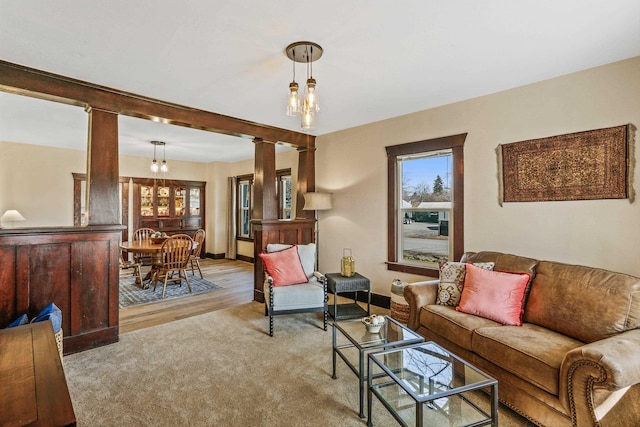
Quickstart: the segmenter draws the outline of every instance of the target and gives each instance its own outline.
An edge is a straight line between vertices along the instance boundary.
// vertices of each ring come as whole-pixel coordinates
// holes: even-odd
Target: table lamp
[[[26,219],[16,210],[7,210],[0,218],[0,228],[15,228],[14,221],[23,221]]]

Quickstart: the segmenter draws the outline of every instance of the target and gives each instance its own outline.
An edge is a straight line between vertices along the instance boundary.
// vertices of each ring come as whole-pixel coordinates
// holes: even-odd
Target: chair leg
[[[159,279],[159,275],[158,271],[154,271],[156,272],[153,272],[151,278],[150,278],[153,283],[154,287],[153,288],[153,292],[157,291],[156,290]]]
[[[180,270],[179,275],[180,277],[180,273],[182,273],[184,274],[184,278],[187,283],[190,293],[192,293],[192,289],[190,285],[190,283],[187,274],[186,275],[186,270]]]
[[[201,279],[203,279],[203,275],[201,271],[201,268],[199,263],[199,259],[197,257],[196,260],[196,265],[200,275]]]
[[[268,316],[268,308],[266,303],[265,302],[264,309],[264,315],[267,316]]]
[[[273,315],[271,311],[269,311],[269,334],[272,338],[273,336]]]
[[[327,331],[327,311],[326,309],[323,313],[324,321],[324,325],[323,323],[324,329],[324,331]]]
[[[165,298],[166,293],[166,289],[168,278],[169,280],[169,276],[168,272],[166,272],[164,278],[163,287],[162,298]]]
[[[144,285],[141,274],[141,267],[140,265],[136,265],[134,269],[134,272],[141,287],[144,288]]]

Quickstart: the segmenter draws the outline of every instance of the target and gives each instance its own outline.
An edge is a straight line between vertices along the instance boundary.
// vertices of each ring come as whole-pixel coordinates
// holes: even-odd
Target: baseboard
[[[375,306],[387,309],[390,309],[390,304],[391,300],[389,296],[371,293],[371,304]],[[367,296],[366,292],[361,291],[357,293],[357,300],[366,303],[367,301]],[[354,299],[355,292],[340,292],[338,296],[347,298]]]
[[[225,259],[226,255],[225,253],[212,254],[207,252],[205,255],[206,258],[215,259]]]
[[[254,258],[252,257],[241,255],[237,254],[239,255],[236,255],[236,259],[239,260],[251,263],[254,263]]]

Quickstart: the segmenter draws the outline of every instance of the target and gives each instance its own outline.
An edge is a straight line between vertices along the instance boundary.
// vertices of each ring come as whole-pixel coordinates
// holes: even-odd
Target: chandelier
[[[150,166],[151,172],[156,173],[159,171],[164,173],[168,172],[168,165],[166,161],[166,146],[165,142],[159,141],[151,141],[151,143],[154,147],[154,153],[152,162]],[[163,159],[161,164],[158,164],[156,157],[156,146],[163,146]]]
[[[319,111],[319,99],[316,87],[316,81],[313,77],[312,63],[320,58],[323,53],[323,49],[316,43],[305,41],[301,41],[290,44],[285,50],[286,56],[292,60],[293,68],[293,80],[289,85],[289,96],[286,110],[286,114],[290,116],[301,116],[301,128],[306,131],[310,131],[315,129],[315,113]],[[303,96],[302,102],[299,97],[299,86],[295,79],[295,70],[296,62],[306,64],[307,79]]]

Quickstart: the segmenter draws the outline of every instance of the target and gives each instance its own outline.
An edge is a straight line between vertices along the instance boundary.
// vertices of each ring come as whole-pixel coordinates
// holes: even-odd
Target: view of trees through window
[[[399,258],[406,262],[435,265],[439,262],[450,260],[450,247],[449,224],[452,213],[452,184],[451,179],[452,157],[452,150],[449,149],[398,158],[398,169],[401,179],[401,188],[398,192],[401,196],[399,203],[400,211],[398,216],[400,224]]]

